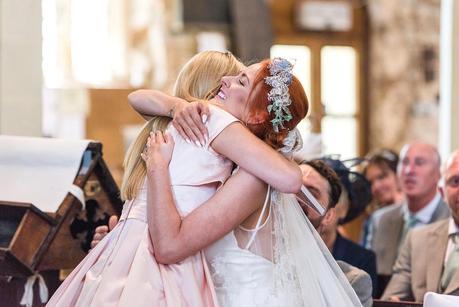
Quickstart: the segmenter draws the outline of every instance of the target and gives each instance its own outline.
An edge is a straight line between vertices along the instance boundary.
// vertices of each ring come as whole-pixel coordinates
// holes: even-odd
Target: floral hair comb
[[[291,120],[292,116],[288,107],[291,103],[291,101],[288,87],[291,83],[292,79],[292,74],[293,64],[283,58],[277,57],[272,60],[269,66],[270,76],[265,78],[265,83],[271,86],[272,88],[268,94],[268,100],[272,103],[267,106],[268,113],[274,112],[274,117],[271,121],[275,132],[279,132],[279,128],[284,129],[283,123]]]

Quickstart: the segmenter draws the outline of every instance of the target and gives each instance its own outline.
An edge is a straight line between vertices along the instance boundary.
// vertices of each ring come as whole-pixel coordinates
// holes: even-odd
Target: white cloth
[[[19,137],[13,136],[0,136],[0,199],[6,201],[26,202],[31,203],[44,212],[55,212],[68,193],[75,190],[73,183],[79,169],[83,154],[90,141],[86,140],[68,140],[45,138]]]
[[[281,306],[274,293],[274,265],[272,261],[272,246],[270,238],[271,230],[270,223],[269,196],[267,194],[262,212],[268,211],[268,216],[265,222],[261,224],[264,214],[261,213],[255,229],[248,229],[239,227],[205,249],[206,258],[210,265],[210,270],[219,302],[220,306],[227,307],[241,307],[250,306],[259,307]]]
[[[254,230],[238,228],[207,248],[205,252],[210,268],[220,305],[230,307],[254,306],[273,307],[303,306],[338,307],[349,307],[362,306],[357,296],[345,276],[321,239],[301,209],[294,195],[280,194],[273,192],[270,197],[271,201],[265,203],[267,219],[262,225],[260,218]],[[240,233],[244,231],[248,232],[245,236]]]
[[[362,306],[359,299],[342,271],[319,235],[303,212],[294,195],[272,192],[272,209],[275,241],[274,250],[274,259],[275,267],[274,278],[276,282],[275,291],[284,306],[298,306],[349,307]]]
[[[427,292],[424,296],[424,307],[446,307],[459,306],[459,297],[450,295],[440,294],[432,292]]]
[[[39,273],[35,273],[34,275],[29,276],[25,284],[24,289],[24,293],[22,298],[20,302],[20,305],[24,305],[27,307],[32,307],[33,305],[33,300],[34,296],[33,289],[35,282],[38,281],[39,292],[40,300],[43,303],[47,302],[48,298],[48,289],[45,282],[44,278]]]

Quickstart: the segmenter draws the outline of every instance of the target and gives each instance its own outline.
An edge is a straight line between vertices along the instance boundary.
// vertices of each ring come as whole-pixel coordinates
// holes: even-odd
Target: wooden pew
[[[95,142],[90,142],[81,158],[81,163],[73,183],[84,191],[85,208],[74,195],[69,192],[55,212],[44,212],[32,204],[22,202],[2,201],[0,192],[0,306],[18,306],[24,290],[24,285],[28,278],[37,273],[41,274],[44,278],[51,296],[59,284],[59,270],[71,270],[84,258],[90,247],[90,241],[97,226],[107,224],[110,215],[120,215],[123,205],[119,195],[119,190],[102,157],[102,144]],[[34,302],[38,304],[38,285],[34,284]]]
[[[398,302],[386,301],[375,299],[373,301],[373,307],[422,307],[423,305],[422,303],[416,302],[410,302],[404,301]]]

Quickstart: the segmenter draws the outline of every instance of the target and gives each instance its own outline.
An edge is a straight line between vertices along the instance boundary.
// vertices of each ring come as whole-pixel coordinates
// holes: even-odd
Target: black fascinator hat
[[[363,212],[371,200],[371,187],[369,181],[361,174],[352,170],[365,160],[357,158],[342,161],[333,157],[325,157],[320,158],[330,167],[334,170],[340,179],[342,185],[347,192],[349,197],[349,209],[345,217],[339,221],[340,224],[344,224],[351,221]]]

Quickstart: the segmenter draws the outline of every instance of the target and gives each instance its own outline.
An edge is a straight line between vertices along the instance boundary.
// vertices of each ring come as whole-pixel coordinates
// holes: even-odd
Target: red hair
[[[271,121],[274,117],[274,112],[268,114],[267,106],[271,103],[268,99],[268,94],[272,87],[265,83],[265,78],[270,76],[269,67],[271,60],[268,59],[261,62],[261,67],[256,75],[252,89],[248,96],[247,105],[249,112],[249,118],[256,119],[254,124],[247,123],[247,127],[258,137],[275,149],[283,147],[283,141],[290,130],[294,129],[297,125],[307,114],[309,106],[308,100],[305,92],[299,80],[294,76],[292,76],[292,81],[289,87],[289,91],[291,104],[288,108],[292,116],[292,120],[283,122],[284,128],[279,130],[279,132],[275,132]]]

